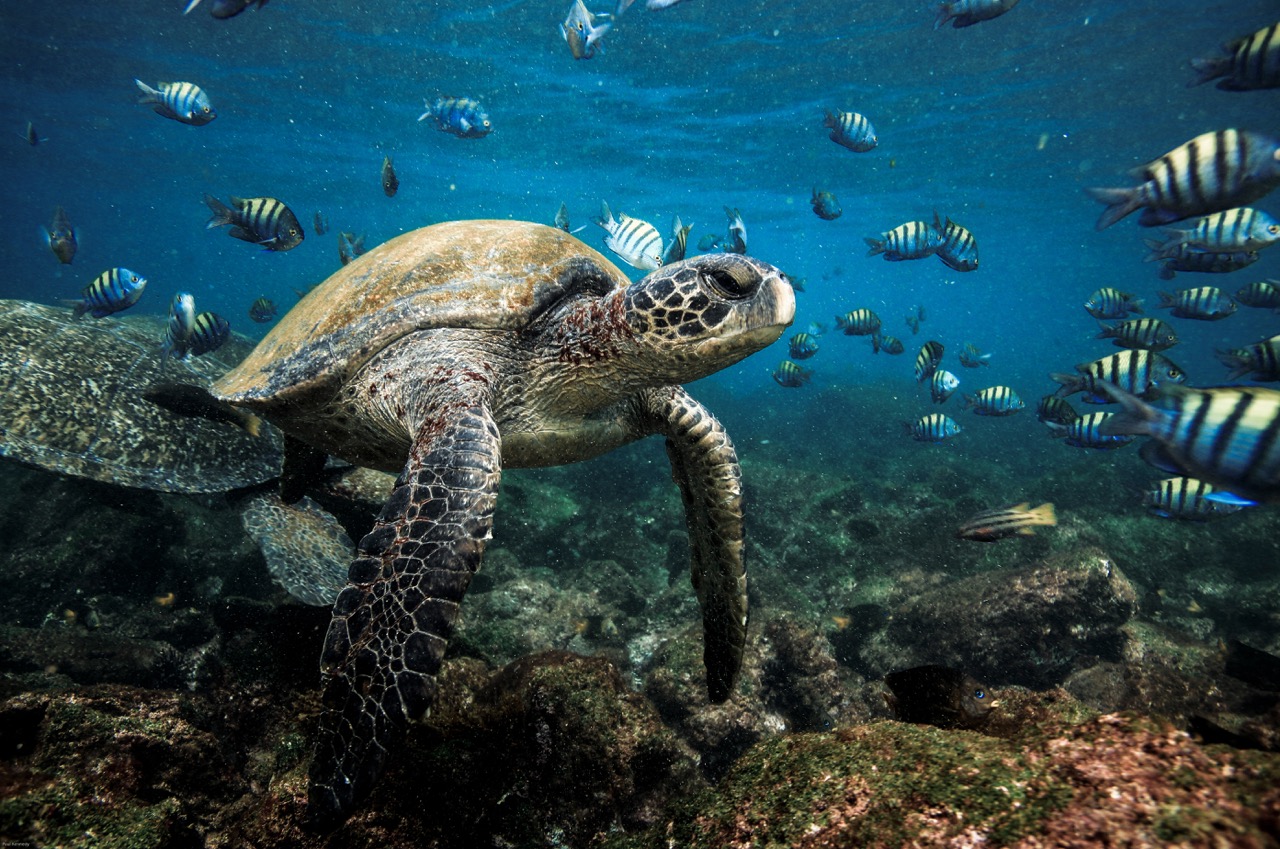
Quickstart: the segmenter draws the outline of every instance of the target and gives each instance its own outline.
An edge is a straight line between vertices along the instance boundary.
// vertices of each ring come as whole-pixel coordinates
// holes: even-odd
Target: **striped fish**
[[[1001,385],[986,388],[974,394],[964,396],[964,409],[973,408],[975,414],[983,416],[1010,416],[1026,408],[1025,403],[1011,387]]]
[[[773,379],[781,386],[788,388],[796,388],[807,384],[812,375],[812,371],[801,367],[790,360],[785,360],[777,367],[772,374]]]
[[[195,317],[190,342],[190,353],[196,357],[217,350],[226,342],[230,334],[230,326],[228,321],[217,313],[205,311]]]
[[[203,200],[213,213],[206,226],[210,229],[231,224],[229,235],[241,240],[261,245],[266,250],[282,252],[290,250],[303,242],[304,233],[296,216],[283,202],[271,197],[239,198],[232,195],[229,207],[207,193]]]
[[[728,220],[728,226],[727,239],[720,244],[723,250],[730,253],[746,254],[748,250],[747,243],[747,234],[744,222],[738,208],[730,208],[726,206],[724,210]]]
[[[1271,501],[1280,500],[1280,391],[1255,386],[1205,388],[1165,387],[1151,404],[1122,390],[1106,386],[1107,393],[1125,409],[1107,422],[1103,431],[1109,434],[1149,435],[1155,439],[1172,465],[1192,476],[1221,487],[1237,495]]]
[[[1098,404],[1109,403],[1109,396],[1103,393],[1103,386],[1116,385],[1125,391],[1144,396],[1156,387],[1185,382],[1187,376],[1177,365],[1161,354],[1145,350],[1125,350],[1115,354],[1075,366],[1076,374],[1050,374],[1051,378],[1063,385],[1056,392],[1058,397],[1067,397],[1078,392],[1086,391],[1085,403]]]
[[[1148,239],[1143,242],[1152,251],[1145,257],[1144,262],[1164,261],[1159,273],[1160,278],[1166,280],[1174,279],[1176,272],[1211,273],[1227,273],[1241,269],[1254,263],[1260,258],[1258,251],[1240,251],[1227,253],[1213,252],[1204,252],[1180,243],[1172,249],[1166,249],[1159,240]]]
[[[118,267],[104,271],[82,290],[82,300],[72,302],[74,306],[74,317],[79,318],[87,312],[94,318],[100,318],[124,310],[138,302],[148,282],[144,277],[125,268]]]
[[[979,264],[976,240],[970,231],[947,217],[944,224],[934,212],[934,229],[941,234],[941,243],[937,250],[937,256],[945,264],[956,271],[965,272],[976,270]]]
[[[954,374],[944,369],[936,369],[930,380],[930,394],[934,403],[945,403],[958,388],[960,381]]]
[[[983,354],[979,349],[971,343],[965,343],[958,357],[960,364],[965,368],[989,367],[991,355],[990,353]]]
[[[1180,290],[1174,294],[1158,292],[1161,302],[1158,306],[1163,309],[1171,309],[1171,315],[1182,318],[1210,321],[1221,320],[1233,314],[1237,309],[1235,302],[1218,288],[1205,286]]]
[[[688,235],[691,230],[691,226],[683,225],[678,215],[673,217],[672,232],[672,241],[667,245],[662,257],[662,265],[667,265],[684,259],[687,251],[687,241]]]
[[[1275,336],[1256,344],[1242,348],[1225,351],[1218,351],[1217,356],[1231,371],[1227,379],[1236,380],[1248,373],[1250,380],[1262,382],[1280,381],[1280,336]]]
[[[875,312],[867,308],[859,308],[842,315],[836,315],[835,320],[836,327],[842,330],[845,335],[859,336],[864,335],[874,335],[879,331],[882,325],[881,320]]]
[[[838,201],[834,194],[829,191],[819,191],[816,186],[812,188],[811,205],[816,215],[824,220],[834,220],[842,216],[842,210]]]
[[[1240,502],[1233,498],[1224,498],[1222,490],[1204,481],[1192,477],[1178,476],[1153,482],[1143,496],[1143,501],[1153,514],[1165,518],[1198,521],[1205,521],[1212,517],[1234,513],[1249,505]]]
[[[1164,231],[1167,240],[1161,245],[1161,250],[1175,249],[1180,244],[1199,251],[1226,253],[1261,249],[1280,241],[1280,223],[1267,212],[1248,207],[1238,207],[1200,218],[1189,229],[1168,229]]]
[[[602,216],[594,221],[606,231],[605,244],[626,263],[638,269],[652,271],[662,266],[663,240],[657,229],[646,221],[635,219],[620,213],[618,219],[614,218],[607,204],[602,203]]]
[[[161,346],[162,354],[166,358],[186,359],[190,352],[190,345],[195,326],[195,303],[193,295],[186,292],[177,292],[171,302],[167,323]]]
[[[1052,422],[1045,422],[1054,438],[1064,438],[1066,444],[1075,447],[1103,450],[1110,450],[1122,447],[1132,442],[1135,437],[1131,435],[1107,433],[1103,429],[1104,424],[1117,415],[1109,412],[1090,412],[1067,424]]]
[[[135,83],[142,93],[139,103],[152,105],[155,112],[163,116],[189,125],[200,126],[208,124],[217,117],[206,93],[198,86],[188,82],[159,82],[157,88],[153,88],[135,78]]]
[[[1264,196],[1280,182],[1280,139],[1234,128],[1202,134],[1147,164],[1138,172],[1145,182],[1132,188],[1091,188],[1087,190],[1094,199],[1107,205],[1097,222],[1096,229],[1105,229],[1140,208],[1145,208],[1139,222],[1142,226],[1154,226],[1247,204]]]
[[[442,96],[431,102],[424,101],[426,111],[418,118],[419,123],[429,117],[435,119],[438,129],[462,138],[483,138],[493,131],[492,122],[484,108],[476,99],[466,97]]]
[[[979,512],[964,522],[957,531],[956,538],[984,542],[993,542],[1016,535],[1026,536],[1034,535],[1034,526],[1057,526],[1053,503],[1045,503],[1031,509],[1028,501],[1016,505]]]
[[[1158,351],[1165,350],[1179,343],[1176,332],[1170,325],[1160,319],[1144,318],[1123,321],[1111,326],[1099,321],[1099,332],[1095,338],[1102,339],[1110,338],[1117,347]]]
[[[908,222],[882,234],[882,238],[863,237],[869,247],[868,256],[883,255],[887,261],[900,261],[925,258],[936,253],[942,242],[942,236],[930,223],[921,220]]]
[[[831,130],[829,138],[843,147],[855,152],[865,152],[874,149],[878,142],[874,128],[865,116],[854,112],[833,112],[825,110],[823,126]]]
[[[918,383],[931,378],[940,363],[945,349],[942,343],[930,339],[921,348],[915,361],[914,370],[915,378]]]
[[[1051,422],[1068,425],[1078,419],[1079,415],[1068,402],[1054,395],[1046,395],[1041,398],[1037,406],[1037,420],[1043,423]]]
[[[792,336],[789,341],[789,355],[792,359],[799,360],[807,359],[815,355],[819,349],[819,344],[814,336],[806,332],[801,332]]]
[[[1188,83],[1189,88],[1218,78],[1217,88],[1229,91],[1242,91],[1280,87],[1280,22],[1223,45],[1222,50],[1225,55],[1191,60],[1191,64],[1197,75],[1196,79]]]
[[[1266,280],[1247,284],[1238,289],[1235,295],[1235,300],[1240,304],[1255,308],[1267,308],[1280,310],[1280,280]]]
[[[940,5],[934,24],[935,31],[944,26],[949,20],[954,28],[962,28],[995,18],[1006,13],[1017,4],[1019,0],[950,0]]]
[[[882,351],[890,355],[899,355],[903,353],[905,349],[904,345],[901,340],[896,337],[889,335],[882,335],[877,333],[872,336],[873,352],[878,354]]]
[[[913,423],[904,421],[904,426],[916,441],[939,443],[962,432],[961,428],[954,420],[944,414],[938,413],[932,413],[923,416]]]
[[[257,323],[268,323],[274,319],[278,313],[277,305],[269,298],[265,296],[260,296],[252,302],[248,310],[248,314],[253,321]]]
[[[1132,294],[1110,287],[1103,287],[1091,294],[1084,304],[1084,309],[1097,319],[1120,319],[1125,318],[1131,313],[1141,314],[1143,301]]]

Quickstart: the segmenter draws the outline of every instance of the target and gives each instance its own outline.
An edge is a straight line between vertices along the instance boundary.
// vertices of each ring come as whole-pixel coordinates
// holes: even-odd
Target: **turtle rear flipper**
[[[666,437],[666,448],[685,509],[691,552],[691,579],[702,610],[704,629],[704,655],[709,701],[721,704],[731,695],[741,668],[746,639],[748,604],[743,553],[744,544],[741,473],[736,452],[723,426],[707,409],[678,386],[655,390],[646,397],[650,405],[648,412],[657,432]]]
[[[256,416],[219,399],[204,387],[192,384],[168,382],[153,384],[142,394],[145,399],[169,411],[183,416],[204,418],[212,421],[229,423],[240,427],[253,437],[261,433],[261,420]]]
[[[451,419],[432,418],[420,426],[406,465],[371,532],[360,542],[349,575],[349,584],[338,597],[321,658],[324,707],[309,778],[309,821],[317,828],[339,825],[356,802],[367,795],[383,770],[387,753],[401,741],[409,723],[425,716],[434,701],[441,662],[458,617],[459,604],[480,562],[485,542],[489,538],[500,475],[500,437],[489,409],[463,400],[461,408],[450,406]]]

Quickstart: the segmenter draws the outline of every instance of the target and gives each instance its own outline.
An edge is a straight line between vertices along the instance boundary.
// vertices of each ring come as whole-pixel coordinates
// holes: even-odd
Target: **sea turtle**
[[[309,817],[317,825],[336,825],[374,785],[390,749],[433,704],[441,661],[465,592],[490,534],[501,468],[559,465],[594,457],[649,434],[662,434],[684,502],[691,541],[693,583],[703,611],[708,689],[713,702],[727,699],[740,669],[746,622],[740,471],[732,444],[718,421],[678,385],[711,374],[774,342],[794,318],[794,293],[778,270],[752,258],[727,254],[706,255],[665,266],[634,284],[602,255],[557,228],[527,222],[486,220],[441,223],[403,234],[344,267],[304,297],[243,362],[212,385],[218,400],[259,414],[286,432],[286,473],[317,468],[324,454],[400,475],[373,528],[359,544],[322,649],[323,707],[310,774]]]

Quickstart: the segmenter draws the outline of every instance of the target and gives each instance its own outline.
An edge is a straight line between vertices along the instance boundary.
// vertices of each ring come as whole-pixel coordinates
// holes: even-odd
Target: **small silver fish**
[[[186,292],[178,292],[171,301],[167,325],[161,347],[164,358],[186,359],[190,352],[190,345],[195,326],[195,303],[193,295]]]
[[[612,28],[612,23],[596,24],[595,17],[586,7],[582,0],[575,0],[565,20],[561,25],[562,33],[575,60],[590,59],[598,52],[603,53],[605,48],[600,39]]]
[[[725,210],[728,220],[728,240],[721,245],[726,252],[741,254],[747,254],[747,232],[741,214],[737,208],[730,209],[726,205]]]
[[[673,217],[672,232],[672,240],[667,246],[662,258],[662,264],[665,265],[685,259],[688,235],[692,228],[688,225],[683,225],[678,215]]]
[[[203,126],[214,120],[217,116],[206,93],[198,86],[189,82],[159,82],[157,88],[153,88],[135,78],[135,83],[142,93],[139,103],[152,105],[155,112],[160,115],[193,126]]]
[[[602,216],[594,221],[606,231],[605,245],[630,265],[641,270],[653,271],[662,265],[663,248],[662,237],[654,226],[643,220],[635,219],[620,213],[618,219],[614,218],[607,204],[602,203]]]

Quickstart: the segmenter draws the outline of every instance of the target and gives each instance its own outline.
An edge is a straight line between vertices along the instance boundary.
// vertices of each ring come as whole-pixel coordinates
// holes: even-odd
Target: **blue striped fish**
[[[905,349],[903,342],[895,336],[877,333],[872,335],[873,353],[879,354],[882,351],[890,355],[899,355],[903,353]]]
[[[1132,294],[1110,287],[1102,287],[1090,295],[1084,304],[1084,309],[1097,319],[1119,319],[1126,318],[1130,312],[1141,314],[1143,301]]]
[[[1219,358],[1231,371],[1227,379],[1236,380],[1247,374],[1250,380],[1262,382],[1280,381],[1280,336],[1275,336],[1258,343],[1242,348],[1216,352]]]
[[[921,348],[915,361],[914,370],[915,379],[919,383],[931,378],[938,366],[943,356],[945,349],[942,343],[930,339]]]
[[[438,129],[462,138],[482,138],[488,135],[493,129],[491,120],[484,108],[477,100],[467,97],[441,96],[432,102],[424,101],[426,111],[417,119],[420,122],[430,117],[435,119]]]
[[[594,221],[606,231],[605,245],[625,262],[638,269],[651,271],[661,267],[663,254],[663,240],[657,229],[646,221],[632,218],[622,213],[615,219],[607,204],[602,203],[602,216]]]
[[[226,342],[230,334],[230,326],[228,321],[217,313],[205,311],[195,317],[190,342],[190,351],[192,355],[198,356],[217,350]]]
[[[947,217],[944,224],[935,211],[934,218],[934,228],[941,236],[941,242],[937,250],[937,257],[949,267],[961,273],[976,270],[979,264],[978,251],[975,237],[968,229],[956,223]]]
[[[266,250],[281,252],[290,250],[303,242],[305,235],[296,216],[283,202],[271,197],[239,198],[231,195],[229,207],[206,193],[203,200],[213,213],[206,226],[210,228],[231,225],[229,235],[238,239],[260,245]]]
[[[1050,421],[1045,422],[1054,438],[1064,438],[1067,445],[1098,450],[1110,450],[1122,447],[1132,442],[1135,437],[1131,435],[1109,433],[1103,430],[1104,424],[1117,415],[1109,412],[1090,412],[1067,424]]]
[[[1105,386],[1117,386],[1125,391],[1144,396],[1154,391],[1156,387],[1184,383],[1187,376],[1178,366],[1162,354],[1140,349],[1122,351],[1115,354],[1075,366],[1076,374],[1051,373],[1050,377],[1062,385],[1056,393],[1058,397],[1067,397],[1078,392],[1086,392],[1084,402],[1094,404],[1109,404],[1109,396],[1102,391]]]
[[[983,416],[1007,416],[1012,415],[1024,409],[1026,404],[1011,387],[1000,385],[983,389],[973,395],[964,395],[964,409],[973,408],[975,414]]]
[[[1053,422],[1059,424],[1068,425],[1078,419],[1079,415],[1068,402],[1054,395],[1046,395],[1041,398],[1037,406],[1037,420],[1043,423]]]
[[[1206,286],[1179,290],[1175,293],[1158,292],[1161,301],[1159,308],[1171,310],[1171,315],[1182,318],[1210,321],[1221,320],[1233,314],[1237,309],[1235,302],[1218,288]]]
[[[1246,284],[1238,289],[1235,295],[1235,300],[1240,304],[1254,308],[1280,310],[1280,280],[1265,280]]]
[[[171,302],[167,323],[161,346],[162,353],[165,358],[187,359],[190,350],[190,346],[195,327],[195,303],[193,295],[186,292],[177,292]]]
[[[152,105],[155,112],[163,116],[189,125],[200,126],[207,124],[214,120],[217,116],[205,92],[198,86],[188,82],[160,82],[157,88],[153,88],[135,78],[135,83],[142,93],[139,103]]]
[[[899,261],[925,258],[936,253],[942,243],[942,236],[932,225],[925,221],[920,220],[905,223],[891,230],[881,234],[881,238],[863,237],[869,247],[868,256],[883,255],[887,261]]]
[[[1280,223],[1267,212],[1249,207],[1238,207],[1200,218],[1188,229],[1168,229],[1164,231],[1167,240],[1159,246],[1161,251],[1175,249],[1181,244],[1199,251],[1224,253],[1262,249],[1280,240]]]
[[[773,379],[781,386],[787,388],[798,388],[808,383],[812,375],[812,371],[801,367],[790,360],[785,360],[777,367],[772,374]]]
[[[1153,482],[1144,494],[1143,501],[1153,514],[1165,518],[1198,521],[1205,521],[1212,517],[1234,513],[1249,505],[1228,497],[1224,500],[1223,491],[1209,483],[1192,477],[1178,476]]]
[[[881,320],[875,312],[867,308],[859,308],[842,315],[835,316],[835,325],[846,335],[860,336],[877,334],[881,327]]]
[[[929,442],[937,444],[962,432],[960,426],[950,417],[940,413],[932,413],[923,416],[913,423],[909,422],[903,423],[906,430],[916,441]]]
[[[1137,170],[1144,183],[1132,188],[1091,188],[1086,190],[1094,199],[1107,205],[1096,224],[1098,230],[1105,229],[1138,209],[1145,208],[1139,222],[1143,226],[1154,226],[1247,204],[1264,196],[1280,182],[1280,139],[1234,128],[1203,133]]]
[[[1223,55],[1190,60],[1198,78],[1188,83],[1188,87],[1199,85],[1218,78],[1217,88],[1229,91],[1242,91],[1280,87],[1280,23],[1276,23],[1223,45]]]
[[[1152,251],[1145,257],[1144,262],[1163,261],[1159,274],[1160,279],[1173,280],[1178,271],[1198,273],[1228,273],[1247,267],[1260,259],[1258,251],[1214,252],[1204,252],[1180,243],[1174,247],[1166,249],[1159,240],[1147,239],[1143,243]]]
[[[1280,391],[1258,387],[1241,386],[1201,388],[1165,387],[1151,404],[1113,386],[1104,390],[1124,408],[1103,427],[1107,434],[1150,435],[1159,445],[1167,462],[1189,475],[1221,487],[1237,495],[1269,501],[1280,500]]]
[[[118,267],[104,271],[82,290],[82,299],[74,304],[74,317],[79,318],[87,312],[94,318],[100,318],[124,310],[138,302],[148,282],[144,277],[125,268]]]
[[[801,332],[792,336],[789,341],[789,356],[796,361],[810,358],[818,352],[819,346],[817,339],[811,334],[807,332]]]
[[[930,380],[930,394],[934,403],[945,403],[958,388],[960,381],[953,373],[944,369],[936,369]]]
[[[1109,325],[1099,321],[1099,332],[1095,338],[1102,339],[1111,338],[1116,347],[1162,351],[1178,344],[1179,339],[1174,329],[1163,320],[1151,318],[1130,319]]]
[[[675,214],[672,225],[672,240],[667,246],[662,256],[662,265],[667,265],[684,259],[687,251],[687,241],[692,225],[683,225],[679,216]]]
[[[831,130],[829,138],[843,147],[855,152],[865,152],[874,149],[878,142],[874,128],[865,116],[854,112],[832,112],[826,109],[823,126]]]

